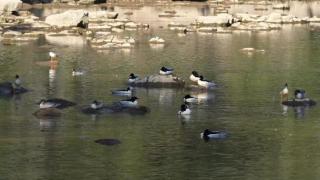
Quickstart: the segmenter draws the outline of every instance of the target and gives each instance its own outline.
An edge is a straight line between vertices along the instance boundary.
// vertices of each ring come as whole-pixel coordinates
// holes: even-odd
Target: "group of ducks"
[[[124,107],[138,107],[138,98],[135,96],[133,96],[133,87],[129,87],[125,89],[120,89],[111,91],[113,95],[124,96],[129,96],[130,98],[118,101],[120,102],[117,103]],[[71,106],[75,105],[75,103],[61,99],[55,98],[53,99],[46,99],[48,100],[42,99],[39,103],[39,108],[42,109],[55,108],[62,109]],[[205,80],[203,76],[198,74],[199,73],[193,70],[189,78],[191,81],[195,83],[202,88],[209,89],[216,86],[215,82]],[[191,110],[187,104],[197,102],[197,98],[192,96],[188,94],[188,95],[184,96],[183,103],[180,108],[178,112],[179,115],[191,115]],[[201,137],[205,140],[212,138],[222,138],[226,136],[226,132],[216,131],[211,131],[207,128],[202,134],[201,132]],[[161,67],[159,71],[160,75],[168,76],[173,74],[174,70],[173,68],[165,67]],[[90,105],[90,109],[98,110],[104,107],[104,103],[94,100]],[[128,80],[129,84],[134,82],[140,79],[136,74],[130,73]],[[19,75],[16,75],[16,78],[13,84],[17,89],[21,86],[21,80]],[[53,52],[49,52],[50,59],[50,63],[56,63],[54,59],[58,56]],[[84,74],[84,72],[73,69],[72,74],[74,76],[79,76]]]
[[[194,83],[203,88],[208,89],[215,87],[217,85],[213,82],[208,80],[205,80],[203,76],[201,75],[196,71],[192,71],[191,75],[189,77],[190,80]],[[184,103],[180,106],[180,110],[178,111],[178,115],[186,116],[190,115],[192,111],[191,110],[189,106],[190,102],[191,103],[199,102],[197,98],[192,96],[188,94],[184,96],[183,101]],[[214,139],[222,139],[226,137],[227,133],[223,131],[211,131],[207,129],[200,134],[201,138],[205,140]],[[160,76],[161,75],[172,75],[174,71],[174,69],[173,68],[165,67],[161,67],[159,71]],[[131,84],[141,79],[139,77],[133,73],[131,73],[128,79],[128,83]],[[127,90],[129,91],[129,87]]]
[[[294,98],[295,96],[294,100],[298,101],[305,100],[305,90],[301,89],[296,89],[294,92]],[[288,101],[289,93],[288,85],[289,84],[285,83],[284,88],[280,91],[281,99],[282,103],[284,101]]]
[[[196,83],[199,87],[203,88],[208,89],[215,87],[217,85],[213,82],[208,80],[205,80],[203,76],[201,75],[196,71],[192,71],[192,72],[189,78],[192,82]],[[180,110],[178,112],[179,115],[189,115],[191,114],[191,110],[188,105],[188,103],[192,103],[197,102],[197,98],[192,96],[188,94],[188,95],[185,96],[183,100],[184,102],[185,103],[180,106]],[[159,73],[161,75],[172,75],[174,71],[174,69],[172,68],[163,66],[163,67],[160,68]],[[138,76],[133,73],[132,72],[129,76],[128,81],[129,84],[131,84],[141,79]],[[128,90],[129,92],[129,87]]]

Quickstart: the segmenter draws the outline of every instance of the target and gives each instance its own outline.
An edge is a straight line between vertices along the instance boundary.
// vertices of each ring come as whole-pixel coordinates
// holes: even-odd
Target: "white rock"
[[[107,14],[107,18],[112,19],[116,19],[118,17],[118,13],[116,12],[108,12]]]
[[[83,17],[84,13],[88,13],[86,11],[82,10],[68,10],[68,11],[58,14],[49,15],[46,19],[45,22],[50,25],[54,26],[63,27],[75,26],[80,22],[82,17]]]
[[[0,14],[4,12],[10,12],[16,10],[17,10],[17,9],[19,5],[20,4],[22,3],[21,0],[0,0]]]
[[[120,33],[124,31],[123,29],[117,28],[112,28],[111,31],[113,32]]]
[[[22,34],[22,33],[17,31],[13,31],[9,30],[10,31],[6,31],[3,35],[4,38],[11,38],[15,37],[23,35]]]
[[[111,26],[104,24],[96,24],[90,23],[89,22],[88,29],[93,30],[101,30],[99,31],[103,30],[107,31],[111,31]]]
[[[316,23],[320,23],[320,18],[316,17],[318,16],[314,16],[311,18],[305,19],[309,22]]]
[[[216,28],[210,27],[200,27],[199,29],[198,27],[198,32],[212,33],[212,32],[216,31]]]
[[[125,24],[125,27],[128,28],[136,28],[139,26],[135,23],[133,22],[129,22]]]
[[[288,4],[275,4],[275,6],[274,4],[272,8],[275,9],[281,9],[285,10],[286,8],[286,10],[289,9],[290,9],[290,5]]]
[[[50,43],[52,44],[59,45],[65,45],[69,46],[82,48],[86,43],[86,39],[81,36],[53,36],[45,35],[46,40]]]
[[[149,43],[156,44],[164,44],[165,42],[165,40],[157,36],[152,38],[149,40]]]
[[[224,13],[223,14],[219,14],[216,16],[200,16],[196,18],[196,23],[199,23],[205,25],[212,25],[219,24],[217,25],[225,24],[229,21],[230,23],[232,19],[232,15]]]

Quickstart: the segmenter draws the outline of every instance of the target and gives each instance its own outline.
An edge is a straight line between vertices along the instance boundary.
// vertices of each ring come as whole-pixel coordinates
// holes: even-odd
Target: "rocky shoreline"
[[[2,9],[0,19],[0,41],[6,45],[32,42],[43,36],[49,41],[57,42],[63,41],[63,37],[72,37],[79,41],[89,45],[94,49],[98,50],[113,49],[130,49],[134,47],[136,43],[135,38],[123,35],[123,32],[130,31],[147,31],[151,28],[149,24],[131,21],[129,17],[134,12],[125,12],[126,16],[121,15],[110,7],[104,10],[90,10],[85,8],[89,5],[109,7],[111,3],[106,3],[95,5],[93,0],[81,1],[74,3],[74,1],[63,1],[64,3],[39,4],[27,5],[23,3],[19,3],[19,0],[8,1],[8,4],[0,6]],[[244,13],[228,14],[229,5],[235,3],[240,4],[244,2],[234,0],[229,2],[221,1],[211,1],[207,3],[214,7],[217,13],[211,16],[202,16],[194,17],[194,21],[189,24],[182,24],[178,21],[175,21],[174,17],[182,16],[174,10],[169,10],[159,13],[159,18],[172,18],[172,22],[168,24],[168,29],[182,34],[186,34],[191,32],[206,33],[231,33],[235,31],[263,31],[280,30],[283,24],[309,24],[320,23],[320,18],[315,16],[299,18],[284,11],[291,7],[287,4],[272,4],[267,1],[253,2],[247,1],[246,4],[252,4],[259,5],[259,10],[266,8],[283,9],[284,13],[274,12],[264,15]],[[45,8],[51,6],[66,8],[64,12],[49,15],[43,19],[35,16],[26,9],[32,8]],[[88,26],[85,28],[77,26],[85,13],[88,13]],[[165,39],[157,37],[150,38],[150,43],[159,43],[160,40],[155,42],[154,39],[161,39],[161,45],[165,43]],[[186,5],[191,4],[187,2],[180,2],[178,3],[172,2],[173,4]],[[75,9],[69,9],[69,7],[78,7]]]

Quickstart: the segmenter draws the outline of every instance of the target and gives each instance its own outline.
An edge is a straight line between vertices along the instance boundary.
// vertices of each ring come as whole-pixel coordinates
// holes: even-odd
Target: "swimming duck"
[[[53,98],[55,99],[47,99],[49,100],[42,99],[39,104],[40,109],[49,108],[57,108],[62,109],[67,107],[76,105],[77,104],[63,99]]]
[[[182,104],[179,111],[178,112],[179,115],[190,115],[191,114],[191,110],[189,108],[186,104]]]
[[[138,80],[139,80],[139,77],[136,75],[132,73],[129,75],[128,83],[129,81],[129,83],[133,83]]]
[[[80,76],[84,74],[84,72],[79,70],[77,70],[73,68],[72,72],[72,76]]]
[[[129,99],[123,100],[120,101],[120,103],[121,105],[125,107],[133,107],[138,105],[138,101],[137,100],[138,98],[134,96]]]
[[[298,99],[304,99],[305,97],[305,90],[303,90],[297,89],[296,91],[295,89],[294,95],[295,93],[295,98]]]
[[[196,82],[200,79],[200,77],[197,71],[192,71],[192,73],[189,78],[191,81]]]
[[[158,72],[162,75],[168,75],[172,74],[174,69],[172,68],[165,67],[161,67],[160,72]]]
[[[198,81],[197,82],[199,86],[207,88],[211,88],[217,85],[213,82],[206,80],[205,80],[203,76],[200,76]]]
[[[113,89],[112,94],[117,95],[123,95],[128,96],[132,94],[132,87],[127,87],[129,88],[118,90],[114,90]]]
[[[20,77],[21,76],[17,75],[16,74],[14,84],[15,88],[20,88],[21,86],[21,82]]]
[[[190,103],[195,102],[199,101],[198,100],[197,98],[192,96],[188,94],[188,96],[187,94],[184,98],[184,102]]]
[[[52,59],[56,58],[57,54],[56,56],[56,53],[53,52],[49,52],[50,60],[54,60]]]
[[[288,89],[288,85],[286,82],[285,85],[282,91],[280,91],[281,99],[283,101],[287,101],[288,99],[289,90]]]
[[[91,108],[95,110],[100,109],[103,107],[103,103],[101,102],[97,102],[99,101],[94,100],[90,106]]]
[[[226,138],[227,134],[226,132],[220,131],[210,131],[209,129],[205,129],[204,132],[203,131],[200,135],[201,138],[205,140],[214,139],[221,139]]]

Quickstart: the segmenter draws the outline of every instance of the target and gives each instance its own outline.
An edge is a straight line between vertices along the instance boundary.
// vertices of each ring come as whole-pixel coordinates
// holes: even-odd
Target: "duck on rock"
[[[199,82],[197,81],[201,78],[200,77],[197,71],[192,71],[191,75],[190,75],[189,79],[194,82]]]
[[[95,100],[91,103],[90,107],[91,109],[96,110],[103,108],[104,104],[101,102],[97,102],[99,101]]]
[[[138,79],[139,81],[139,77],[136,75],[132,73],[129,75],[128,83],[133,83],[137,81]]]
[[[42,99],[39,104],[39,108],[41,109],[50,108],[55,108],[62,109],[72,106],[76,105],[76,103],[66,100],[57,98],[52,98],[54,99],[47,99],[49,100]]]
[[[171,75],[173,73],[174,69],[173,68],[165,67],[161,67],[160,72],[159,70],[160,75]]]

